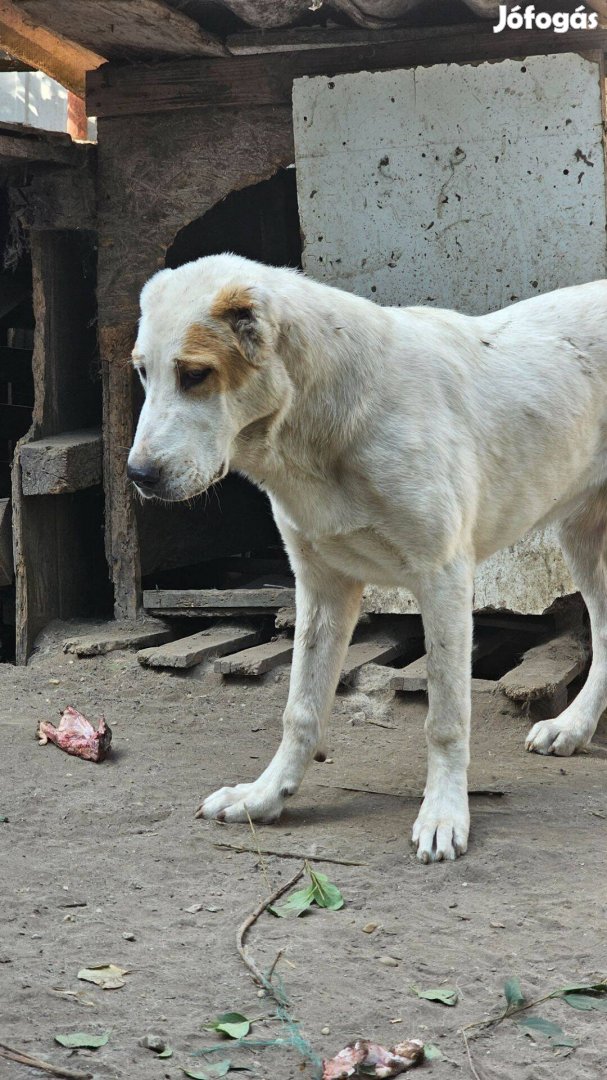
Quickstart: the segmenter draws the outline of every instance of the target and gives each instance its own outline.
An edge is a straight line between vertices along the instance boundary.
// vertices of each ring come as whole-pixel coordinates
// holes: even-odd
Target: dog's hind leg
[[[463,556],[443,569],[428,576],[416,591],[423,618],[428,662],[428,690],[429,706],[426,724],[428,755],[428,771],[423,803],[413,829],[413,839],[419,859],[424,862],[453,859],[466,851],[469,828],[467,777],[470,732],[473,564]]]
[[[607,706],[607,490],[601,488],[576,513],[562,522],[559,530],[562,546],[575,583],[582,593],[589,613],[592,637],[593,660],[585,685],[575,699],[558,717],[538,722],[531,729],[526,741],[526,749],[540,753],[568,756],[585,747],[591,741],[601,715]]]
[[[198,815],[228,822],[254,820],[269,822],[278,818],[287,798],[295,794],[313,756],[322,757],[325,751],[327,724],[339,676],[350,638],[358,617],[363,586],[322,563],[302,546],[289,543],[289,551],[296,575],[296,618],[295,643],[288,701],[283,718],[283,737],[278,751],[262,775],[253,783],[221,788],[206,799]]]

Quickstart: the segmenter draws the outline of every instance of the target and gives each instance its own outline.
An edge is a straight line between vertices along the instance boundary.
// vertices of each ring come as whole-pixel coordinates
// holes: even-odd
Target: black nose
[[[142,487],[151,488],[157,486],[160,480],[160,469],[156,466],[152,464],[147,464],[140,466],[134,466],[127,463],[127,477],[131,480]]]

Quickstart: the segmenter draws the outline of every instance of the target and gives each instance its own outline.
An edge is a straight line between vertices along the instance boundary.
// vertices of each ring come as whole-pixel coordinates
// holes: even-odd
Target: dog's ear
[[[238,339],[241,350],[248,359],[253,361],[262,343],[259,306],[252,292],[248,287],[230,286],[220,290],[215,298],[210,312],[211,316],[229,326]]]

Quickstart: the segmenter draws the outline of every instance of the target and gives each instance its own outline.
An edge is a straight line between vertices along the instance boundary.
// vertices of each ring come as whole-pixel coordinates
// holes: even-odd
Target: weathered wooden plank
[[[21,163],[44,163],[64,165],[77,165],[87,150],[74,143],[68,135],[62,132],[48,132],[13,123],[0,122],[0,160],[3,164],[12,162]]]
[[[245,627],[224,625],[200,632],[159,647],[144,649],[137,653],[137,658],[143,666],[158,668],[164,667],[186,669],[197,665],[206,659],[232,652],[242,647],[256,644],[259,640],[260,630]]]
[[[343,685],[350,685],[359,669],[365,664],[370,662],[379,664],[388,662],[404,652],[411,639],[397,633],[378,632],[371,640],[354,643],[348,649],[342,669],[339,682]]]
[[[26,443],[18,450],[21,466],[22,490],[24,495],[56,495],[79,490],[99,484],[102,478],[102,437],[100,429],[92,429],[51,436]]]
[[[85,73],[100,64],[104,57],[70,40],[52,32],[44,26],[38,25],[17,9],[12,0],[0,0],[0,39],[3,49],[22,60],[33,68],[41,70],[80,97],[84,96]]]
[[[171,628],[160,622],[154,623],[150,621],[137,624],[113,623],[95,632],[68,639],[63,642],[63,651],[82,657],[87,657],[106,654],[112,651],[124,649],[131,649],[164,644],[175,636]]]
[[[225,675],[232,674],[258,676],[281,664],[289,662],[292,656],[293,648],[293,641],[286,638],[280,638],[275,641],[260,644],[215,661],[214,671]]]
[[[562,696],[561,692],[584,670],[588,657],[588,648],[579,638],[569,634],[564,634],[532,648],[525,653],[520,664],[501,677],[498,682],[499,687],[511,699],[517,701],[533,701],[546,697]]]
[[[287,588],[238,589],[146,590],[143,594],[143,608],[158,610],[169,609],[174,611],[206,614],[209,609],[216,611],[228,609],[234,610],[249,609],[271,610],[294,604],[295,590]]]
[[[9,499],[0,499],[0,587],[11,585],[14,579],[14,571],[12,537],[12,526],[11,503]]]
[[[427,653],[399,671],[396,671],[390,685],[391,690],[411,693],[416,692],[428,692]],[[506,641],[506,635],[497,632],[493,633],[489,632],[480,637],[474,644],[472,654],[473,662],[489,655],[499,649],[500,645]]]
[[[408,665],[400,671],[396,671],[390,683],[390,689],[397,691],[410,692],[427,692],[428,681],[427,670],[427,655],[425,654]]]
[[[191,18],[179,11],[173,10],[158,0],[97,0],[32,0],[13,0],[14,4],[37,22],[66,37],[111,59],[124,60],[173,56],[221,56],[227,53],[225,46],[215,35],[204,30]]]
[[[87,80],[87,109],[90,115],[101,117],[138,114],[205,106],[224,107],[285,104],[291,101],[292,85],[294,78],[370,70],[375,71],[437,63],[478,61],[565,51],[603,51],[607,46],[607,30],[570,31],[559,35],[523,30],[493,34],[491,26],[473,24],[464,26],[416,28],[375,45],[372,33],[364,45],[358,43],[345,47],[235,57],[216,60],[186,60],[179,63],[167,62],[150,67],[105,65],[90,73]]]

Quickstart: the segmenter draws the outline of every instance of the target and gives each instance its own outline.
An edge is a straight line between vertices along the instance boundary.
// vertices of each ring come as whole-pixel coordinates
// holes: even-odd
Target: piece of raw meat
[[[415,1039],[396,1045],[391,1051],[368,1040],[359,1039],[342,1050],[333,1058],[323,1062],[322,1080],[348,1080],[348,1078],[367,1077],[387,1078],[396,1076],[423,1061],[423,1043]]]
[[[58,727],[49,722],[41,721],[38,726],[37,736],[41,745],[51,741],[68,753],[95,762],[100,762],[106,757],[110,749],[112,733],[104,718],[100,719],[97,731],[88,719],[69,705],[61,715],[61,719]]]

